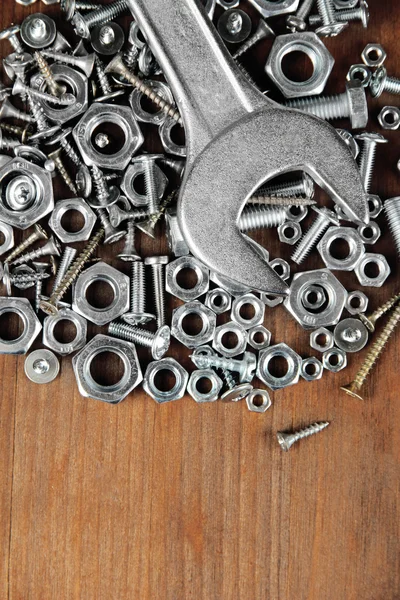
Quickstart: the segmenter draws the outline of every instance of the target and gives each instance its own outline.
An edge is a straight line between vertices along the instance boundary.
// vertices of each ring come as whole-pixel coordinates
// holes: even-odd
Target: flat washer
[[[229,43],[240,43],[245,41],[249,36],[251,31],[252,25],[251,19],[247,13],[239,9],[231,9],[224,12],[219,19],[217,25],[218,31],[223,40]]]
[[[53,19],[52,19],[45,14],[39,13],[34,13],[25,18],[21,25],[20,35],[24,43],[28,46],[34,49],[42,49],[51,45],[55,40],[57,32],[56,25]]]
[[[44,349],[40,349],[29,354],[25,361],[24,367],[26,376],[34,383],[42,384],[49,383],[57,377],[60,369],[60,364],[58,359],[52,351]]]

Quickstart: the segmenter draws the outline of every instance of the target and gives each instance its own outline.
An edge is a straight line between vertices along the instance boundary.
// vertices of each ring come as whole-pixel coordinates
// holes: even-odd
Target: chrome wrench
[[[288,294],[288,287],[245,241],[238,228],[239,216],[246,201],[261,184],[281,173],[297,170],[305,170],[351,217],[368,224],[367,199],[356,164],[344,141],[327,122],[299,111],[282,107],[266,97],[247,81],[225,48],[199,0],[127,0],[130,8],[160,65],[173,92],[184,123],[187,148],[187,164],[178,204],[178,216],[182,231],[191,252],[213,271],[255,290],[273,294]]]

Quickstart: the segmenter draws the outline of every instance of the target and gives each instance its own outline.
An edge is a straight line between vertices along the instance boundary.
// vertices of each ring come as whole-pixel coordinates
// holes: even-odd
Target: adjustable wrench
[[[184,123],[187,148],[187,164],[178,203],[178,216],[182,232],[191,252],[212,270],[253,290],[274,294],[287,295],[288,287],[277,275],[249,246],[239,231],[238,222],[241,211],[247,200],[262,183],[282,173],[297,170],[305,170],[352,218],[368,224],[367,199],[356,164],[344,141],[330,124],[313,116],[281,106],[267,98],[246,80],[223,44],[199,0],[127,0],[129,6],[160,65],[173,92]]]

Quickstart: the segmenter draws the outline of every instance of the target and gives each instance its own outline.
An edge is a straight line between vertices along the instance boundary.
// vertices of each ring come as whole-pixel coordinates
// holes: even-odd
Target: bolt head
[[[152,256],[144,259],[144,264],[147,265],[158,265],[156,264],[164,265],[168,264],[169,260],[169,256]]]
[[[300,18],[295,15],[289,15],[286,20],[286,26],[292,33],[305,31],[307,27],[307,24],[304,19]]]
[[[236,385],[233,389],[228,390],[221,395],[221,400],[228,402],[231,401],[236,402],[241,400],[248,396],[248,394],[252,391],[253,387],[250,383],[244,383]]]
[[[387,76],[387,72],[386,67],[380,66],[375,72],[372,76],[370,84],[370,90],[373,97],[378,97],[382,94],[384,86]]]
[[[359,7],[361,11],[361,21],[364,28],[368,28],[369,18],[370,16],[368,4],[365,0],[360,0],[360,7]]]
[[[155,335],[152,346],[151,352],[154,360],[160,360],[165,354],[168,350],[170,345],[170,339],[171,335],[169,326],[165,325],[158,329]]]
[[[312,206],[311,208],[318,214],[323,216],[329,220],[333,225],[338,226],[340,225],[340,221],[336,213],[325,207]]]
[[[150,321],[155,319],[155,315],[148,313],[139,313],[129,312],[121,316],[121,319],[125,322],[131,325],[136,326],[134,325],[144,324]]]
[[[350,23],[333,23],[316,29],[315,33],[323,37],[334,37],[340,34],[349,24]]]

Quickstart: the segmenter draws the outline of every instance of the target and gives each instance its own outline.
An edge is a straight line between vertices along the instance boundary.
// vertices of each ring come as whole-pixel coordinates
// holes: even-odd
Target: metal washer
[[[33,352],[26,358],[24,367],[26,376],[34,383],[42,384],[49,383],[55,379],[59,373],[60,367],[59,360],[51,350],[41,349]]]

